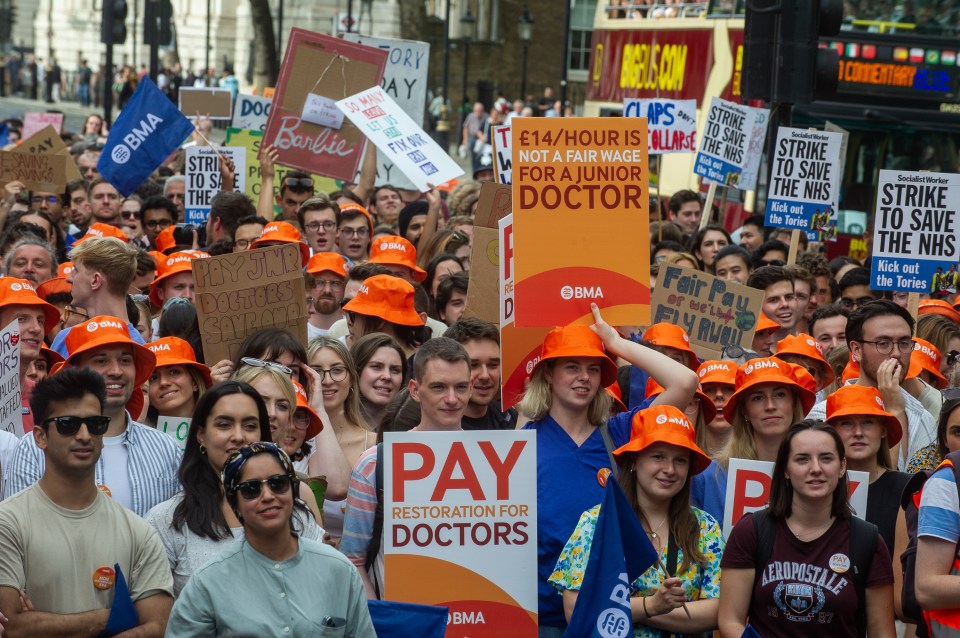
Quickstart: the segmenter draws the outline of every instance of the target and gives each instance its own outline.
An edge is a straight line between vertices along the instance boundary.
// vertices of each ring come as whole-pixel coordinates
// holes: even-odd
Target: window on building
[[[571,0],[571,11],[568,53],[568,76],[571,81],[586,81],[590,59],[593,22],[597,4],[597,0]]]

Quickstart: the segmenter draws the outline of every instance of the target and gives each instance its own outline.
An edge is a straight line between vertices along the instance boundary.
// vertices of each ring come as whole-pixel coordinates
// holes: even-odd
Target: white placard
[[[750,107],[750,111],[755,115],[748,144],[747,157],[747,162],[741,174],[739,189],[749,191],[756,190],[761,161],[764,155],[764,146],[769,120],[769,109]]]
[[[624,117],[645,117],[648,121],[648,155],[697,152],[696,135],[696,100],[644,99],[624,98]]]
[[[301,116],[301,120],[307,122],[336,129],[341,129],[343,120],[343,114],[336,106],[336,102],[330,98],[315,94],[309,93],[305,102]]]
[[[246,170],[246,147],[220,147],[216,149],[206,146],[192,146],[186,148],[185,176],[186,180],[185,205],[185,222],[199,226],[205,224],[210,212],[210,202],[221,189],[221,181],[218,152],[228,157],[233,161],[235,169],[234,180],[234,191],[242,193],[245,191]]]
[[[500,125],[493,127],[492,132],[494,155],[494,171],[495,181],[500,184],[512,184],[512,144],[511,125]]]
[[[264,97],[239,94],[235,103],[232,122],[233,128],[263,131],[269,115],[272,100]]]
[[[839,193],[842,135],[837,133],[782,127],[778,130],[770,179],[767,189],[765,226],[807,230],[828,230],[831,219],[836,220],[836,209]]]
[[[747,107],[714,97],[711,101],[695,161],[694,173],[709,181],[730,187],[739,187],[741,175],[748,161],[748,148],[755,114]]]
[[[0,428],[18,437],[24,436],[21,390],[19,376],[20,365],[19,320],[15,318],[0,331]]]
[[[158,417],[157,430],[165,433],[176,441],[181,451],[185,449],[187,439],[192,419],[189,417]]]

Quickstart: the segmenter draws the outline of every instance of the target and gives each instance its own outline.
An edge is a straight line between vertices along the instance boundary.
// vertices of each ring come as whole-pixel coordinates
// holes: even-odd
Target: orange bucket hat
[[[211,374],[207,366],[197,361],[194,350],[187,341],[177,337],[164,337],[147,344],[147,348],[155,354],[156,360],[155,368],[178,365],[190,367],[198,371],[204,380],[207,388],[213,385]]]
[[[939,299],[928,299],[920,302],[918,306],[918,315],[921,316],[929,314],[934,314],[944,316],[950,319],[956,324],[960,325],[960,311],[945,300]]]
[[[364,280],[356,296],[345,305],[343,309],[348,312],[354,312],[364,315],[377,317],[394,324],[410,326],[421,326],[425,323],[415,309],[414,300],[414,287],[409,283],[392,275],[375,275]]]
[[[402,237],[394,235],[380,236],[371,246],[369,263],[386,264],[404,266],[411,270],[413,279],[419,283],[424,281],[427,275],[426,271],[418,267],[416,263],[417,251],[413,244],[408,240]]]
[[[851,380],[859,378],[860,374],[860,367],[858,362],[851,357],[841,373],[841,383],[845,385]]]
[[[41,343],[41,355],[46,357],[49,369],[47,373],[52,374],[52,369],[55,365],[65,363],[65,358],[57,352],[48,347],[45,343]]]
[[[301,266],[306,266],[310,257],[310,249],[308,245],[302,241],[300,232],[291,224],[287,222],[275,221],[265,226],[259,238],[255,240],[251,243],[251,249],[262,247],[262,244],[269,242],[290,243],[297,244],[301,254]]]
[[[61,277],[65,278],[76,269],[72,261],[68,261],[60,264],[57,269],[57,277]]]
[[[570,325],[556,328],[547,333],[542,344],[540,360],[535,367],[534,371],[542,365],[546,360],[568,357],[595,357],[601,359],[601,387],[606,387],[613,384],[617,381],[617,366],[605,353],[601,339],[586,325]]]
[[[935,385],[939,390],[947,386],[948,381],[944,375],[940,372],[940,364],[942,360],[942,356],[938,349],[931,343],[923,339],[913,338],[915,343],[907,376],[909,378],[918,377],[921,371],[926,371],[933,375],[937,381]]]
[[[699,382],[701,386],[708,383],[713,383],[736,386],[736,378],[737,366],[733,361],[713,360],[703,361],[697,371]]]
[[[782,327],[773,320],[768,317],[761,311],[758,322],[754,332],[760,332],[773,329],[779,329]]]
[[[310,417],[310,421],[306,432],[305,440],[309,440],[317,436],[323,430],[323,424],[321,419],[309,404],[305,390],[299,382],[293,381],[296,392],[296,409],[303,409],[307,410]]]
[[[835,392],[828,396],[826,402],[826,421],[833,426],[836,420],[846,416],[876,416],[881,418],[885,426],[888,445],[894,446],[901,440],[903,433],[901,424],[895,416],[886,411],[881,394],[876,388],[854,384],[841,387]]]
[[[704,421],[708,423],[712,422],[716,416],[716,408],[712,400],[703,393],[702,389],[699,385],[694,395],[699,399],[700,407],[703,413]],[[649,377],[645,390],[647,399],[659,395],[665,390],[653,377]]]
[[[192,261],[199,258],[193,251],[189,252],[177,252],[165,257],[164,261],[158,263],[157,273],[156,278],[150,283],[149,297],[150,301],[156,306],[162,306],[163,302],[158,295],[158,289],[161,282],[167,277],[184,272],[192,272]]]
[[[815,381],[811,375],[801,367],[773,357],[755,359],[748,361],[738,369],[736,377],[736,390],[724,406],[723,411],[724,418],[731,423],[741,400],[749,389],[759,384],[772,383],[791,386],[796,391],[804,413],[808,413],[816,402]]]
[[[45,300],[51,295],[59,293],[64,293],[68,294],[72,293],[72,286],[66,277],[55,277],[39,284],[36,289],[37,294],[41,299]]]
[[[622,399],[622,393],[618,383],[613,383],[603,389],[610,395],[613,401],[620,409],[620,411],[626,411],[627,408]]]
[[[98,222],[91,225],[88,229],[86,233],[74,242],[73,247],[88,239],[95,238],[113,237],[119,239],[125,243],[129,242],[127,236],[117,227]]]
[[[316,275],[325,272],[331,272],[339,276],[346,277],[350,267],[341,254],[330,252],[321,252],[313,255],[306,264],[306,272],[312,275]]]
[[[811,360],[821,369],[821,373],[824,377],[824,386],[831,384],[835,379],[835,374],[832,368],[823,356],[821,347],[812,336],[802,333],[795,335],[789,335],[780,340],[777,345],[775,356],[782,354],[790,354],[804,357]]]
[[[54,306],[41,299],[33,285],[28,280],[9,277],[1,277],[0,282],[0,308],[17,305],[22,306],[32,306],[41,310],[44,314],[44,330],[45,334],[55,327],[61,316],[59,310]]]
[[[689,344],[689,337],[685,331],[679,326],[665,322],[661,322],[650,326],[643,334],[642,339],[656,346],[665,347],[671,347],[682,351],[688,355],[688,361],[687,366],[695,371],[699,365],[699,360],[696,354],[691,348]]]
[[[157,236],[155,240],[155,243],[157,251],[165,255],[166,251],[176,246],[177,244],[174,237],[175,225],[171,225],[161,231]]]
[[[613,452],[617,458],[628,452],[640,452],[655,443],[662,442],[688,449],[691,453],[689,477],[695,475],[706,469],[712,462],[711,458],[696,445],[694,428],[683,412],[674,406],[662,405],[648,408],[637,412],[632,419],[630,441]]]
[[[156,355],[147,348],[132,340],[126,323],[115,317],[100,315],[73,327],[67,335],[65,343],[69,356],[66,362],[75,365],[80,355],[103,346],[130,345],[134,356],[136,372],[135,383],[136,388],[134,395],[139,391],[139,387],[148,380],[156,364]]]

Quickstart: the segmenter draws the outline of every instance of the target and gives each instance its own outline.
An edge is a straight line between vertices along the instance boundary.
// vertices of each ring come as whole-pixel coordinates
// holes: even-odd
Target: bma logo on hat
[[[110,320],[100,321],[101,322],[92,321],[87,324],[87,332],[94,332],[100,328],[116,328],[121,330],[125,330],[125,325],[119,322]]]
[[[666,423],[668,419],[667,415],[661,414],[656,417],[655,421],[656,423],[661,425]]]
[[[169,351],[171,350],[169,344],[165,343],[160,343],[158,344],[151,344],[148,346],[150,350],[154,352]]]
[[[878,405],[881,409],[885,409],[885,406],[881,397],[881,396],[877,395],[876,397],[875,395],[875,400]]]
[[[366,285],[362,284],[361,283],[360,289],[359,287],[358,294],[370,295],[369,294],[369,289]]]
[[[808,339],[810,338],[806,339],[806,342],[808,346],[815,347],[817,346],[817,343],[812,339]]]
[[[744,369],[744,374],[748,375],[751,374],[754,368],[753,364],[748,364]]]
[[[10,289],[14,291],[19,291],[23,289],[23,286],[19,283],[14,282],[10,285]]]
[[[700,370],[699,370],[698,374],[700,378],[701,377],[705,376],[707,369],[705,368]]]
[[[269,233],[277,232],[280,230],[278,226],[274,224],[272,224],[265,227],[261,233],[261,237]]]
[[[395,250],[399,252],[406,252],[406,248],[403,244],[399,243],[391,242],[382,242],[379,247],[381,251],[390,250]]]
[[[778,370],[781,368],[776,361],[770,360],[759,360],[754,363],[751,367],[754,369],[759,370],[769,368],[773,368]],[[746,373],[749,374],[749,371]]]

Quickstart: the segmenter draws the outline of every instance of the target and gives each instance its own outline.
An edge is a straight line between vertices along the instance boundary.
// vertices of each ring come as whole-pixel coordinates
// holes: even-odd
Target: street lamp
[[[522,47],[522,61],[521,84],[520,99],[526,101],[528,47],[533,35],[533,28],[534,20],[526,7],[518,20],[518,32]]]
[[[473,29],[476,21],[471,11],[469,4],[467,4],[466,13],[460,18],[461,30],[461,36],[465,46],[464,51],[464,68],[462,84],[462,110],[461,127],[469,111],[468,98],[467,94],[470,44],[473,36]]]

